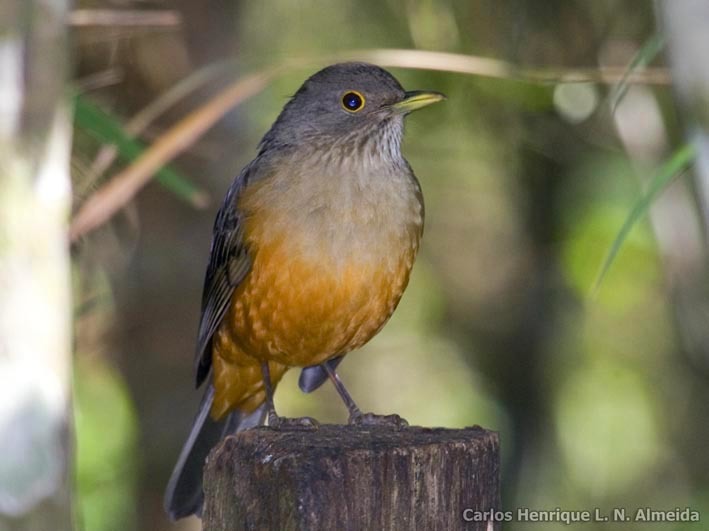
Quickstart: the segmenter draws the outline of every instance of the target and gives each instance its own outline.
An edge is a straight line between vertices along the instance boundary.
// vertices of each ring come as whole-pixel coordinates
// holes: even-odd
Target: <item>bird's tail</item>
[[[214,398],[214,388],[210,383],[201,402],[190,433],[178,459],[167,486],[164,501],[164,507],[170,518],[174,520],[194,514],[201,516],[203,497],[202,478],[205,461],[210,451],[217,443],[228,435],[262,424],[265,417],[265,404],[246,416],[237,410],[216,422],[208,415]]]

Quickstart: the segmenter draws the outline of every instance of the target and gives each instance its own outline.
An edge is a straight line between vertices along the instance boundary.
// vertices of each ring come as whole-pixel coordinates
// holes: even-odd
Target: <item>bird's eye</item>
[[[349,91],[344,94],[342,101],[342,105],[345,110],[352,113],[356,112],[360,110],[364,107],[365,101],[364,96],[360,93],[356,91]]]

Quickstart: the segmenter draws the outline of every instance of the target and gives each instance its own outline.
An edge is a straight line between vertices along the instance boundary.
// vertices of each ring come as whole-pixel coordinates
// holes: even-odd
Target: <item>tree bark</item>
[[[463,512],[500,510],[499,444],[497,433],[475,427],[458,430],[411,427],[400,431],[389,428],[323,425],[316,431],[275,430],[263,426],[228,438],[210,454],[205,470],[204,530],[209,531],[258,530],[394,530],[409,529],[432,530],[485,530],[500,528],[486,522],[465,522]]]

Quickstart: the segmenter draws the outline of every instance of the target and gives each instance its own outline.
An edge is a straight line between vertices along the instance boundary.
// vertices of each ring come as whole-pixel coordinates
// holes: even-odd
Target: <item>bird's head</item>
[[[351,62],[332,65],[321,70],[308,79],[288,102],[261,145],[293,145],[318,143],[355,142],[380,135],[394,134],[400,139],[404,115],[446,98],[442,93],[427,91],[406,92],[399,83],[389,72],[375,65]]]

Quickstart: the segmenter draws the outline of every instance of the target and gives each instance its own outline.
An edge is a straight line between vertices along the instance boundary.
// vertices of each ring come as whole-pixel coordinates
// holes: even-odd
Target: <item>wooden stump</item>
[[[270,530],[284,531],[351,530],[483,530],[498,529],[500,524],[464,521],[463,512],[500,510],[499,445],[497,433],[475,427],[458,430],[411,427],[399,431],[391,428],[323,425],[316,431],[287,430],[281,431],[259,427],[228,438],[210,454],[205,470],[205,501],[203,523],[205,531]]]

